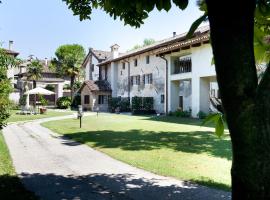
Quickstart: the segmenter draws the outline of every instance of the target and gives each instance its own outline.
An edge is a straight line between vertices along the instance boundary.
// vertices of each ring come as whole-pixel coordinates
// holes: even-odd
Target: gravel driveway
[[[8,125],[3,131],[6,142],[9,147],[11,156],[17,173],[20,177],[26,188],[36,193],[42,199],[51,200],[70,199],[93,200],[124,199],[149,200],[185,199],[202,200],[211,200],[230,199],[230,193],[213,189],[166,177],[156,175],[136,168],[116,160],[87,146],[62,137],[39,125],[41,122],[53,120],[69,118],[75,116],[64,116],[44,119],[35,121]]]

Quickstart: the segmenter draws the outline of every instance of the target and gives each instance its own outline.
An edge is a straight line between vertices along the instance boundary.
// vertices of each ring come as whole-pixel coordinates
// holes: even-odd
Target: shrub
[[[132,97],[132,111],[142,110],[142,106],[143,108],[142,103],[142,97],[140,97],[134,96],[136,97]]]
[[[191,111],[190,110],[188,111],[176,110],[178,111],[172,112],[168,115],[172,116],[186,118],[191,117]]]
[[[81,106],[81,95],[77,93],[74,97],[72,103],[71,102],[71,106],[73,109],[77,109],[80,104]]]
[[[39,95],[39,99],[41,103],[42,106],[47,106],[48,105],[48,101],[49,100],[45,99],[43,95]]]
[[[26,97],[27,99],[26,95],[22,95],[19,100],[19,105],[21,106],[25,106],[26,102]]]
[[[13,110],[17,110],[20,109],[20,105],[17,103],[11,100],[9,102],[9,108]]]
[[[108,102],[109,106],[109,111],[111,112],[115,112],[115,110],[119,108],[120,110],[120,112],[130,112],[130,101],[128,97],[110,97]]]
[[[53,91],[54,93],[55,87],[56,86],[52,85],[48,84],[50,85],[46,85],[45,89],[50,90],[48,91]]]
[[[199,111],[197,115],[198,118],[199,116],[199,119],[204,119],[208,116],[207,115],[205,112],[201,111]]]
[[[66,109],[70,107],[71,105],[71,98],[69,97],[60,97],[58,98],[56,103],[58,108],[62,109]]]
[[[154,102],[154,101],[153,97],[143,97],[143,109],[147,111],[153,110]]]
[[[154,109],[153,111],[154,100],[153,97],[138,97],[136,96],[132,98],[132,113],[135,114],[154,114],[156,113]]]

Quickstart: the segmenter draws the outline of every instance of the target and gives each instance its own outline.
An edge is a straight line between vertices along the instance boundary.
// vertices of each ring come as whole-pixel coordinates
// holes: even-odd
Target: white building
[[[202,27],[197,30],[191,39],[187,39],[184,34],[178,35],[174,34],[173,37],[163,40],[152,45],[122,54],[119,54],[119,46],[114,44],[111,48],[111,57],[98,64],[99,68],[99,78],[110,83],[113,97],[132,97],[137,96],[154,98],[154,109],[160,113],[167,113],[171,111],[175,111],[179,109],[188,111],[191,110],[193,117],[197,117],[199,110],[207,113],[213,109],[210,102],[210,96],[218,98],[219,93],[216,81],[216,75],[214,65],[211,64],[213,56],[211,46],[209,40],[210,36],[208,27]]]
[[[97,81],[99,78],[99,67],[96,65],[99,63],[107,59],[110,59],[111,57],[111,52],[98,50],[94,50],[93,48],[89,48],[89,51],[82,65],[82,67],[84,71],[85,76],[85,80],[92,80]]]

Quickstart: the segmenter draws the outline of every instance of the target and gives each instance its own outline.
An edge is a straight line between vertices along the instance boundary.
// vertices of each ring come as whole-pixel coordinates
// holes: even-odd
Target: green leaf
[[[222,114],[220,113],[215,113],[213,114],[209,114],[203,121],[201,125],[202,126],[208,123],[212,122],[216,123],[218,121]]]
[[[183,10],[187,7],[188,3],[188,0],[173,0],[173,1],[179,8]]]
[[[222,118],[223,117],[220,117],[217,122],[216,125],[215,129],[215,133],[219,138],[224,135],[224,122]]]
[[[215,63],[214,56],[213,56],[211,61],[211,65],[214,65]]]
[[[187,38],[191,38],[196,30],[202,22],[206,20],[208,15],[207,14],[206,12],[204,15],[203,15],[195,21],[194,21],[189,30],[186,36]]]

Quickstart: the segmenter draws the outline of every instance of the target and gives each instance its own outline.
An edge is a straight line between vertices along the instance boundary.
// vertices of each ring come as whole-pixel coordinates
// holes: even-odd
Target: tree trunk
[[[232,143],[233,160],[231,172],[232,180],[232,199],[237,199],[246,200],[269,199],[270,197],[270,96],[269,92],[270,88],[269,82],[270,78],[270,69],[266,74],[263,82],[258,85],[254,55],[253,40],[254,18],[254,12],[256,4],[256,0],[221,1],[213,0],[206,0],[211,31],[211,42],[212,44],[218,83],[220,90],[223,107],[225,111]]]
[[[36,108],[36,98],[37,100],[36,94],[34,94],[34,108]],[[36,88],[36,80],[33,80],[33,89]]]
[[[74,86],[75,77],[73,74],[70,78],[71,94],[71,102],[73,100]]]

